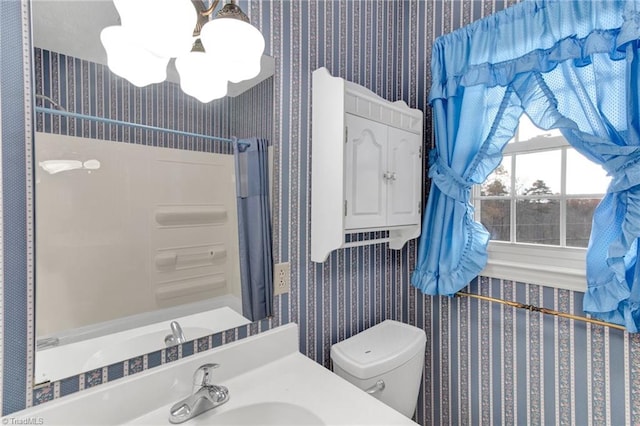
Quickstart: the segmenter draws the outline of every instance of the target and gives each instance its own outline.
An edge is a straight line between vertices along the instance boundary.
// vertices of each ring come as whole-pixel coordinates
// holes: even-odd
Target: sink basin
[[[294,404],[282,402],[264,402],[243,406],[209,417],[207,424],[221,426],[242,426],[257,425],[266,426],[289,425],[297,425],[320,426],[325,425],[321,418],[308,409]]]

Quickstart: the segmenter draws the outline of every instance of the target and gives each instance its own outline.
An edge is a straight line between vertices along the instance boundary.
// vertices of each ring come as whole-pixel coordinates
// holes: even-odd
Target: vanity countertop
[[[216,418],[230,411],[266,402],[273,403],[288,403],[308,410],[317,416],[317,421],[309,420],[303,424],[325,425],[416,425],[412,421],[303,355],[299,353],[293,353],[259,368],[220,383],[229,389],[230,401],[187,422],[184,425],[217,425]],[[168,404],[152,412],[135,419],[127,424],[138,425],[152,425],[169,424],[167,417],[172,404]]]
[[[192,393],[192,375],[198,367],[207,363],[216,363],[220,365],[213,373],[214,382],[229,389],[230,401],[184,423],[185,425],[258,424],[276,425],[287,424],[328,425],[416,425],[412,421],[305,356],[298,351],[298,326],[292,323],[200,353],[65,397],[2,418],[3,424],[15,424],[39,418],[45,424],[84,425],[98,424],[169,425],[169,410],[171,406]]]

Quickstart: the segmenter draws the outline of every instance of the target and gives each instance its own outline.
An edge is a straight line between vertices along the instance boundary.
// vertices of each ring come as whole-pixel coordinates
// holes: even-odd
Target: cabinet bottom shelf
[[[420,225],[410,225],[393,228],[346,230],[342,233],[342,237],[334,234],[333,246],[328,239],[325,238],[323,247],[312,241],[311,254],[311,260],[318,263],[325,262],[331,251],[343,248],[351,248],[369,245],[388,243],[388,249],[399,250],[410,240],[416,238],[420,235]],[[329,234],[325,232],[323,235],[325,237]]]

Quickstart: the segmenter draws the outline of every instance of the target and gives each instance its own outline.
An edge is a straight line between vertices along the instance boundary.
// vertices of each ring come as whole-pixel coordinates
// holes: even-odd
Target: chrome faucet
[[[185,343],[186,339],[183,332],[181,327],[177,321],[172,321],[170,324],[172,334],[167,335],[165,338],[165,343],[167,347],[173,346],[178,344]]]
[[[204,412],[223,404],[229,400],[229,392],[227,388],[223,386],[214,385],[212,382],[212,370],[218,367],[218,364],[206,364],[199,367],[194,374],[194,392],[188,397],[173,405],[170,410],[169,421],[174,424],[181,423],[199,415]]]

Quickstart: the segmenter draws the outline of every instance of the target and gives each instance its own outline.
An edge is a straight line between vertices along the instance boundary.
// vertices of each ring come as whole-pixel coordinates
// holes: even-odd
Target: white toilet
[[[423,371],[426,339],[425,332],[417,327],[391,320],[385,320],[377,325],[332,346],[331,351],[334,372],[348,381],[369,393],[391,407],[410,418],[414,415]]]

